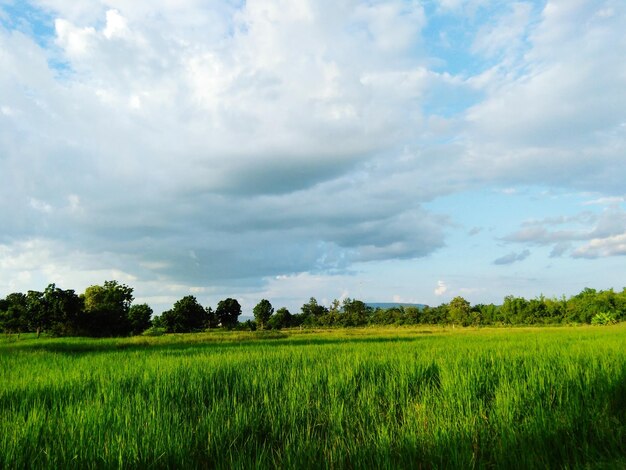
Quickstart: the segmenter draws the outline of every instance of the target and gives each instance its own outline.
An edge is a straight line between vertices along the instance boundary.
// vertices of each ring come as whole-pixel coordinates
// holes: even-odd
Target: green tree
[[[308,303],[303,304],[301,308],[301,313],[296,321],[300,324],[307,326],[319,325],[321,317],[325,315],[329,312],[327,308],[323,306],[318,304],[317,300],[313,297],[311,297]]]
[[[84,311],[81,321],[81,325],[86,335],[103,337],[128,335],[130,331],[130,325],[128,314],[133,298],[133,289],[114,280],[104,282],[103,286],[97,285],[88,287],[83,295],[84,303]]]
[[[131,305],[128,312],[128,317],[131,334],[138,335],[151,327],[152,323],[151,319],[153,312],[152,308],[147,304],[139,304]]]
[[[405,306],[404,309],[404,324],[418,324],[422,323],[422,310],[420,307],[412,306]]]
[[[482,324],[491,324],[495,323],[497,315],[498,309],[497,305],[491,304],[478,304],[472,307],[472,318]]]
[[[450,320],[453,324],[460,324],[467,327],[471,322],[471,307],[469,302],[465,299],[463,297],[457,296],[449,303],[448,308],[448,313]]]
[[[171,333],[177,333],[201,331],[207,328],[208,318],[207,312],[192,294],[182,298],[175,303],[172,309],[165,312],[161,315],[160,320],[164,325],[167,331]]]
[[[52,319],[48,311],[44,297],[44,293],[37,291],[29,290],[26,295],[26,300],[27,320],[30,330],[37,332],[37,338],[40,337],[41,332],[49,328]]]
[[[220,321],[216,313],[211,307],[207,307],[206,309],[207,321],[207,327],[212,329],[214,328],[218,328],[219,326]]]
[[[612,314],[614,311],[614,295],[611,295],[612,290],[608,293],[601,291],[599,292],[591,288],[584,288],[580,293],[570,298],[567,303],[567,317],[569,321],[585,323],[590,323],[593,317],[600,313],[608,313]]]
[[[498,311],[498,318],[505,324],[519,324],[524,322],[527,312],[528,301],[524,298],[510,295],[505,297],[502,305]]]
[[[55,284],[51,284],[43,291],[43,307],[45,311],[45,319],[41,324],[45,330],[50,331],[53,335],[60,336],[74,335],[80,333],[80,326],[79,321],[84,309],[83,300],[71,289],[65,290],[58,288]]]
[[[268,321],[268,325],[273,329],[280,329],[292,326],[293,316],[287,308],[281,307],[272,315]]]
[[[28,331],[27,302],[27,298],[25,294],[21,293],[10,293],[4,300],[0,314],[0,323],[3,329],[7,333],[17,333],[18,337],[23,332]]]
[[[253,313],[260,330],[264,329],[268,322],[271,316],[274,312],[274,309],[270,302],[266,299],[262,299],[254,308]]]
[[[543,295],[538,298],[528,301],[523,322],[523,323],[528,324],[545,323],[548,315],[548,309],[545,298]]]
[[[222,327],[227,328],[234,328],[238,322],[238,318],[241,313],[241,307],[239,303],[236,299],[231,298],[227,298],[219,302],[216,309],[216,314],[220,322]]]
[[[347,298],[343,300],[342,308],[343,326],[362,326],[367,324],[370,310],[363,301]]]
[[[152,318],[152,327],[155,328],[161,328],[166,329],[165,323],[164,323],[162,319],[162,315],[157,315]]]

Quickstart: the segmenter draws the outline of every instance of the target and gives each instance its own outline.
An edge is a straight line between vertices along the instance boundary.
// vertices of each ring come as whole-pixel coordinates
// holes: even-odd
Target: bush
[[[162,327],[151,327],[143,332],[142,335],[145,336],[161,336],[165,334],[166,333],[166,329]]]
[[[613,314],[609,313],[598,313],[592,317],[591,322],[592,325],[608,325],[615,324],[616,320]]]

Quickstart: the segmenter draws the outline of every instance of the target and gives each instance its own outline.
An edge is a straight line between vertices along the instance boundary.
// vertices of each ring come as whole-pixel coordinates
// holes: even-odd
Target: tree
[[[343,300],[342,311],[343,322],[344,326],[361,326],[367,324],[368,319],[371,309],[366,306],[364,302],[354,299],[347,298]]]
[[[40,337],[41,331],[48,329],[52,320],[47,308],[44,296],[44,293],[37,291],[29,290],[26,296],[26,301],[27,321],[30,330],[36,331],[38,339]]]
[[[39,324],[43,329],[49,331],[56,336],[73,335],[79,333],[80,327],[79,321],[84,310],[83,300],[71,289],[65,290],[58,288],[55,284],[51,284],[44,290],[42,300],[45,318]]]
[[[237,325],[238,317],[241,313],[241,307],[237,300],[232,298],[227,298],[219,302],[216,310],[216,314],[220,322],[222,327],[229,328],[233,328]]]
[[[591,288],[584,288],[580,293],[570,298],[567,304],[567,316],[570,321],[575,321],[585,323],[590,323],[593,317],[599,313],[611,313],[612,311],[611,305],[606,296],[600,296],[596,290]]]
[[[404,308],[404,324],[417,324],[421,323],[422,308],[413,306],[408,306]]]
[[[8,309],[9,303],[9,301],[5,298],[0,298],[0,329],[4,332],[8,333],[8,329],[7,329],[5,324],[6,318],[6,313]]]
[[[522,297],[506,296],[503,303],[498,312],[500,320],[505,324],[517,324],[522,322],[526,316],[528,301]]]
[[[470,319],[471,307],[469,302],[465,299],[463,297],[457,296],[450,303],[448,307],[448,312],[450,319],[453,324],[458,323],[466,326],[470,324]]]
[[[157,315],[152,318],[152,327],[155,328],[161,328],[166,329],[165,324],[162,319],[162,314],[161,316]]]
[[[27,311],[27,299],[25,294],[21,293],[11,293],[5,298],[0,313],[0,322],[4,331],[7,333],[17,333],[19,338],[19,334],[28,330]]]
[[[267,325],[274,329],[280,329],[292,326],[293,320],[293,316],[287,308],[281,306],[270,318]]]
[[[493,304],[478,304],[472,307],[472,314],[473,318],[477,318],[481,323],[486,324],[491,324],[495,323],[497,317],[498,307]]]
[[[105,281],[103,286],[97,285],[88,287],[83,295],[84,303],[84,311],[81,320],[81,325],[86,335],[103,337],[128,335],[130,331],[130,326],[128,314],[133,298],[133,289],[128,286],[114,281]]]
[[[206,307],[207,323],[207,327],[211,329],[218,328],[219,326],[220,321],[215,311],[210,307]]]
[[[267,299],[263,299],[254,307],[253,312],[255,319],[260,329],[264,329],[267,323],[271,316],[274,312],[274,309],[271,304]]]
[[[138,304],[130,306],[128,313],[128,317],[131,334],[136,335],[140,334],[152,326],[152,322],[151,318],[153,313],[152,309],[149,305],[145,304]]]
[[[320,318],[324,315],[328,313],[328,309],[323,306],[318,304],[317,300],[313,297],[311,297],[308,303],[303,304],[301,308],[301,313],[297,321],[300,324],[307,326],[311,326],[316,325],[320,323]]]
[[[167,331],[171,333],[177,333],[201,331],[207,328],[208,318],[207,312],[192,294],[182,298],[175,303],[172,309],[162,313],[160,320],[164,325]]]

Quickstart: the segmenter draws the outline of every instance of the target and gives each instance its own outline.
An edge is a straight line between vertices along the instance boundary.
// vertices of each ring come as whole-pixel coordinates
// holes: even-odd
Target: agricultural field
[[[436,327],[293,330],[278,332],[222,332],[115,339],[47,338],[4,336],[0,340],[0,468],[472,468],[626,468],[626,324],[602,327],[456,329]]]

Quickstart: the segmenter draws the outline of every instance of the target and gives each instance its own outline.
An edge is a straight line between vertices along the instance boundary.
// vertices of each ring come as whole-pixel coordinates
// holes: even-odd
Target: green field
[[[0,341],[0,467],[5,468],[251,468],[626,468],[626,325],[615,326],[506,329],[472,329],[414,328],[236,333],[221,332],[98,340],[3,337]]]

